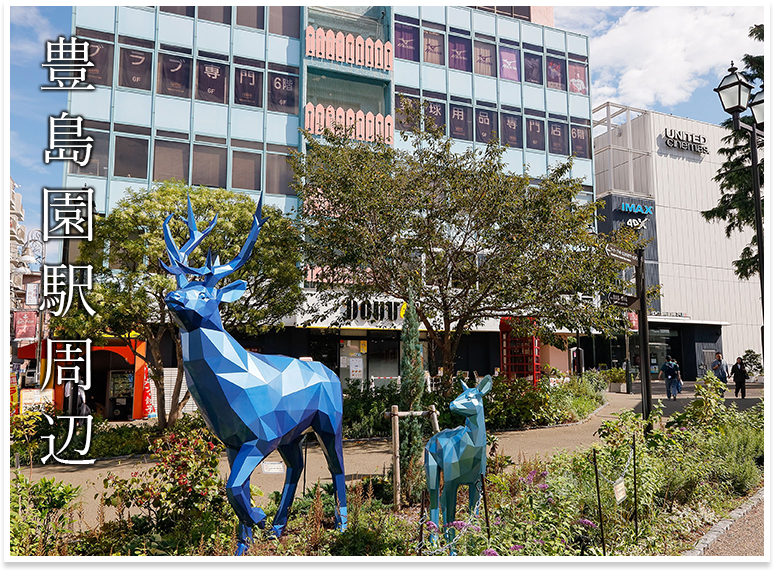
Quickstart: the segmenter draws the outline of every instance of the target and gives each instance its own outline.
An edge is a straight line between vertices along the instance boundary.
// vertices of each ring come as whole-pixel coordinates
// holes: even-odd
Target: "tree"
[[[175,280],[160,266],[159,259],[167,260],[163,236],[163,222],[169,213],[175,214],[169,226],[176,241],[180,245],[188,239],[187,216],[187,196],[191,201],[196,220],[201,229],[217,212],[218,220],[216,228],[191,255],[190,262],[194,267],[203,265],[208,248],[222,259],[232,259],[239,251],[249,231],[257,204],[248,196],[221,189],[193,188],[176,181],[166,181],[149,189],[131,190],[106,217],[97,219],[94,224],[94,239],[81,245],[79,264],[93,265],[94,286],[87,299],[97,312],[92,318],[80,308],[72,309],[55,323],[55,334],[61,338],[91,338],[95,344],[105,343],[108,337],[116,337],[130,347],[136,357],[145,360],[157,393],[159,427],[163,429],[174,424],[191,395],[183,386],[182,349],[175,325],[164,301],[166,294],[176,289]],[[244,279],[247,283],[247,292],[239,302],[221,306],[224,328],[246,335],[252,335],[282,326],[281,318],[297,310],[304,298],[300,285],[300,238],[292,225],[276,208],[263,207],[263,216],[270,219],[262,228],[250,259],[230,280]],[[166,335],[174,339],[178,369],[169,411],[165,402],[162,342]],[[136,339],[147,343],[146,355],[137,351]]]
[[[624,330],[623,311],[598,303],[597,294],[622,290],[621,264],[606,257],[602,249],[609,240],[631,251],[636,245],[634,232],[625,226],[608,238],[592,232],[600,202],[585,204],[576,200],[582,183],[569,177],[571,162],[554,167],[543,180],[533,184],[528,176],[507,173],[502,157],[504,149],[494,140],[482,151],[452,152],[452,142],[433,127],[401,133],[411,144],[410,151],[391,147],[380,141],[366,145],[349,139],[344,129],[339,127],[318,138],[305,132],[306,154],[293,153],[294,186],[303,203],[297,221],[304,237],[306,262],[316,268],[319,311],[330,311],[331,303],[391,296],[408,302],[410,290],[415,294],[417,314],[443,366],[447,385],[454,371],[455,357],[462,336],[484,320],[513,314],[537,318],[525,323],[548,341],[563,346],[556,329],[611,332]],[[414,108],[412,122],[418,124],[421,111]]]
[[[731,132],[721,140],[727,146],[719,149],[718,153],[725,159],[714,179],[719,184],[722,194],[714,208],[701,212],[707,221],[722,221],[726,223],[725,231],[728,238],[734,231],[741,231],[747,228],[755,228],[755,208],[748,132],[734,130],[732,117],[720,124]],[[753,235],[750,244],[744,247],[738,260],[733,261],[736,275],[744,280],[758,274],[757,235]],[[764,81],[764,57],[746,54],[743,59],[745,68],[741,73],[749,82]],[[762,24],[750,27],[749,37],[759,41],[764,40],[764,28]],[[764,185],[764,162],[762,158],[759,163],[760,184]],[[759,156],[763,158],[763,137],[757,141],[759,151]],[[744,116],[739,119],[751,126],[753,120],[751,116]]]

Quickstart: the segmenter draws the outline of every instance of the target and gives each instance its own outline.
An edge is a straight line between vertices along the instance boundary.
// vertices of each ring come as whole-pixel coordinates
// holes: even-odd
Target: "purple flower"
[[[503,523],[501,519],[502,518],[496,517],[494,521],[494,525],[501,525]]]
[[[512,551],[518,551],[523,549],[524,547],[525,546],[521,545],[516,544],[510,547],[511,552]]]
[[[546,476],[547,478],[548,472],[547,470],[546,470],[541,473],[541,477],[545,478]]]
[[[531,470],[533,471],[530,471],[527,477],[527,483],[532,484],[537,473],[535,470]]]
[[[545,484],[539,484],[537,487],[541,490],[547,490],[549,486],[548,485],[548,484],[543,483]]]
[[[555,500],[551,497],[550,496],[547,500],[549,504],[553,505],[555,504]]]
[[[595,529],[599,527],[596,524],[589,520],[585,518],[580,518],[576,523],[580,524],[586,527],[594,528]]]
[[[681,431],[685,431],[688,429],[685,427],[679,427],[679,430]]]
[[[459,531],[463,531],[470,527],[466,522],[457,520],[447,524],[447,527],[452,527],[458,530]]]
[[[499,555],[494,549],[490,548],[487,548],[482,554],[482,555],[487,556],[499,556]]]
[[[534,539],[533,541],[538,544],[542,545],[546,543],[542,540]]]
[[[438,527],[435,523],[431,521],[427,521],[425,525],[426,525],[429,531],[434,533],[438,531]]]

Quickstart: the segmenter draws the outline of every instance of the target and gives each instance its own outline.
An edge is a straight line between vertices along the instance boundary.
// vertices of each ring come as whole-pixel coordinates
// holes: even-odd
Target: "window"
[[[446,104],[432,101],[427,103],[425,111],[426,122],[433,124],[445,131],[446,117]]]
[[[162,140],[156,140],[154,147],[154,159],[153,180],[158,181],[176,179],[188,183],[189,167],[189,144]]]
[[[287,75],[274,73],[269,73],[269,93],[268,110],[282,112],[297,115],[299,111],[298,102],[298,88],[299,78]]]
[[[198,185],[221,188],[226,188],[227,158],[227,149],[220,147],[214,147],[199,145],[194,145],[192,183],[194,185]]]
[[[477,41],[474,44],[474,71],[476,74],[494,77],[497,77],[496,64],[496,51],[494,45]]]
[[[191,97],[191,59],[176,55],[164,54],[159,54],[159,77],[157,87],[157,93],[165,95],[169,95],[186,98]]]
[[[266,154],[266,192],[270,193],[295,196],[295,191],[291,186],[293,174],[292,169],[288,163],[286,155]]]
[[[548,88],[564,90],[567,91],[567,84],[565,60],[548,56],[546,59],[546,84]]]
[[[571,129],[572,153],[578,157],[587,159],[591,158],[590,145],[590,130],[584,127],[572,126]]]
[[[395,106],[396,112],[395,129],[398,131],[405,130],[409,130],[414,127],[414,123],[408,120],[406,115],[403,111],[404,108],[408,109],[413,106],[418,106],[420,103],[419,99],[399,94],[395,94]]]
[[[114,161],[114,176],[121,177],[147,179],[148,161],[148,140],[144,139],[115,136]]]
[[[444,34],[434,32],[424,31],[424,45],[423,49],[424,53],[424,62],[433,64],[445,65],[445,38]]]
[[[456,139],[472,141],[472,109],[465,107],[452,104],[450,107],[450,119],[449,123],[450,129],[450,136]]]
[[[261,154],[235,151],[232,153],[232,176],[231,187],[241,189],[258,191],[261,187]]]
[[[419,29],[415,27],[400,23],[395,23],[395,57],[397,58],[416,62],[420,61],[419,52]]]
[[[75,162],[69,161],[69,172],[73,174],[90,175],[103,177],[107,176],[109,149],[109,134],[105,132],[84,130],[83,137],[91,136],[93,138],[91,154],[88,162],[84,167],[78,166]]]
[[[516,81],[520,81],[520,55],[519,50],[502,46],[499,47],[500,64],[500,78]]]
[[[383,82],[373,83],[364,80],[356,81],[334,77],[329,74],[314,73],[310,70],[307,76],[307,101],[316,105],[321,104],[325,107],[331,105],[335,109],[341,107],[345,110],[351,109],[355,112],[361,110],[365,113],[386,114],[385,103],[385,87]]]
[[[231,6],[198,6],[198,19],[218,23],[231,24]]]
[[[206,101],[221,103],[228,103],[228,77],[229,65],[200,60],[197,63],[197,82],[196,99]]]
[[[542,85],[543,84],[542,55],[540,55],[529,53],[524,53],[524,78],[526,82]]]
[[[300,37],[300,6],[269,6],[269,33],[280,35],[296,38]]]
[[[235,68],[234,93],[234,103],[244,105],[258,107],[262,107],[262,80],[263,72],[247,69]]]
[[[263,30],[264,28],[264,6],[237,6],[237,10],[236,25],[243,26]]]
[[[528,118],[526,120],[527,142],[527,148],[544,151],[545,149],[545,144],[544,121],[538,119]]]
[[[449,67],[452,69],[469,72],[472,71],[471,52],[471,40],[467,38],[462,38],[449,35]]]
[[[587,95],[588,91],[587,87],[588,83],[587,72],[587,68],[585,64],[569,62],[568,66],[569,68],[569,91],[572,93],[578,93],[583,95]]]
[[[89,46],[89,61],[94,65],[91,67],[87,67],[87,82],[94,85],[112,86],[113,64],[113,45],[95,41],[88,38]]]
[[[475,121],[476,141],[482,143],[489,143],[492,139],[494,132],[497,128],[496,121],[496,114],[494,111],[477,109],[475,113]]]
[[[194,17],[194,6],[161,6],[159,11],[163,12],[186,16],[190,17]]]
[[[553,122],[549,122],[549,152],[555,154],[568,155],[568,127],[566,124]]]
[[[128,87],[149,91],[151,88],[152,64],[152,53],[133,49],[121,48],[120,52],[119,71],[119,86]]]
[[[519,148],[523,148],[522,131],[522,117],[518,115],[514,115],[505,113],[501,113],[501,142],[510,147]]]

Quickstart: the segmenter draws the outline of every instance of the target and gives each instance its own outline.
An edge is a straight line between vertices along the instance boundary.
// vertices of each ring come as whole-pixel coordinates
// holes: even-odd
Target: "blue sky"
[[[609,101],[719,124],[726,117],[713,90],[725,73],[731,60],[739,62],[745,53],[763,54],[763,45],[746,38],[750,25],[764,22],[764,7],[702,6],[595,7],[555,6],[555,27],[588,35],[591,42],[590,60],[594,106]],[[10,173],[20,188],[26,213],[25,224],[28,228],[40,227],[40,189],[62,187],[63,166],[55,160],[49,165],[43,164],[43,150],[47,148],[48,119],[66,108],[66,92],[41,91],[40,86],[47,83],[47,72],[42,66],[46,40],[70,36],[71,7],[67,6],[23,6],[10,8],[10,49],[6,62],[10,62]]]

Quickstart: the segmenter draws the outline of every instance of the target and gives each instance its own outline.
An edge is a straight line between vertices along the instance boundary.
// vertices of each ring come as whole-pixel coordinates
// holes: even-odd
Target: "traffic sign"
[[[629,252],[611,244],[607,244],[605,247],[605,254],[612,259],[636,266],[638,259],[636,254]]]
[[[639,299],[638,297],[615,292],[609,292],[607,296],[607,302],[612,305],[628,308],[632,308],[633,306],[638,305]],[[636,310],[639,307],[635,307]]]

